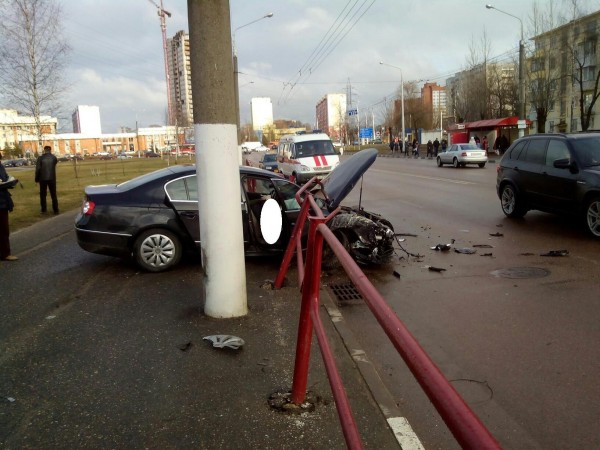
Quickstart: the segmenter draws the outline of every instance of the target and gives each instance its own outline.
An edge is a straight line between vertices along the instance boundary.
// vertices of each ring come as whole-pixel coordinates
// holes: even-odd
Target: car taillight
[[[84,200],[83,204],[82,205],[82,211],[84,215],[91,215],[93,212],[95,207],[95,203],[93,201],[89,200]]]
[[[468,154],[467,152],[462,152],[461,155],[461,157],[465,157],[469,155]]]

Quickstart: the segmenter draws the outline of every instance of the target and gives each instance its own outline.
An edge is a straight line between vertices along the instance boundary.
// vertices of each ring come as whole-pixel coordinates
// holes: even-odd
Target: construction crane
[[[168,111],[167,118],[168,122],[167,125],[171,125],[172,123],[173,114],[171,97],[170,86],[170,78],[168,66],[168,52],[167,48],[166,25],[166,17],[171,17],[171,13],[167,11],[163,8],[163,1],[161,0],[159,5],[152,0],[147,0],[151,3],[157,8],[157,12],[160,19],[160,23],[162,32],[164,59],[165,75],[167,87],[167,105]]]

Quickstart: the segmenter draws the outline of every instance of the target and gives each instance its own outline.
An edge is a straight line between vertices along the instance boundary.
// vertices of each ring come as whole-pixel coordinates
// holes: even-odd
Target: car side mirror
[[[558,159],[553,162],[553,166],[556,168],[561,169],[569,169],[571,173],[578,173],[578,169],[576,164],[571,162],[569,158],[564,158],[562,159]]]

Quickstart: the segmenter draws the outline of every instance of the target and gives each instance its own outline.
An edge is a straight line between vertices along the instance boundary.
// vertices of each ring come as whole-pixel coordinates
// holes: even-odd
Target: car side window
[[[570,159],[570,154],[566,142],[559,140],[555,139],[551,139],[548,145],[546,156],[546,166],[553,166],[554,161],[560,159]]]
[[[282,200],[286,211],[300,210],[300,206],[296,200],[295,196],[299,189],[298,186],[285,180],[276,180],[275,185],[278,191],[279,195]]]
[[[171,201],[198,201],[196,176],[194,174],[193,176],[183,177],[172,181],[166,184],[165,188],[168,196]]]
[[[525,148],[528,141],[523,141],[516,144],[511,151],[509,155],[510,159],[520,159],[520,155],[524,148]]]
[[[545,164],[545,155],[548,139],[531,139],[527,148],[525,152],[521,152],[521,153],[518,159],[528,162],[536,164]]]

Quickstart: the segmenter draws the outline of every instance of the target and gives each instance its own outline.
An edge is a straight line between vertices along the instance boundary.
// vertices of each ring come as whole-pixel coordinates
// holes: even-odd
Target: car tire
[[[322,253],[322,268],[326,270],[333,270],[340,269],[342,266],[339,260],[333,251],[324,239]],[[334,234],[345,249],[348,253],[352,256],[348,232],[340,229],[334,231]]]
[[[146,271],[153,272],[161,272],[170,269],[179,263],[182,255],[182,246],[179,239],[173,232],[163,229],[152,229],[142,232],[136,239],[133,250],[137,264]]]
[[[457,158],[454,158],[453,161],[453,166],[454,168],[458,168],[460,165]]]
[[[523,206],[519,195],[513,185],[507,182],[501,189],[501,205],[503,212],[507,217],[516,218],[523,217],[527,211]]]
[[[584,212],[585,214],[584,216],[586,229],[591,235],[597,238],[600,238],[600,197],[597,196],[590,199],[586,204]]]
[[[486,164],[487,163],[480,163],[477,165],[481,168],[484,168]]]
[[[437,164],[438,167],[442,167],[443,165],[443,164],[440,157],[438,156],[436,160]]]

